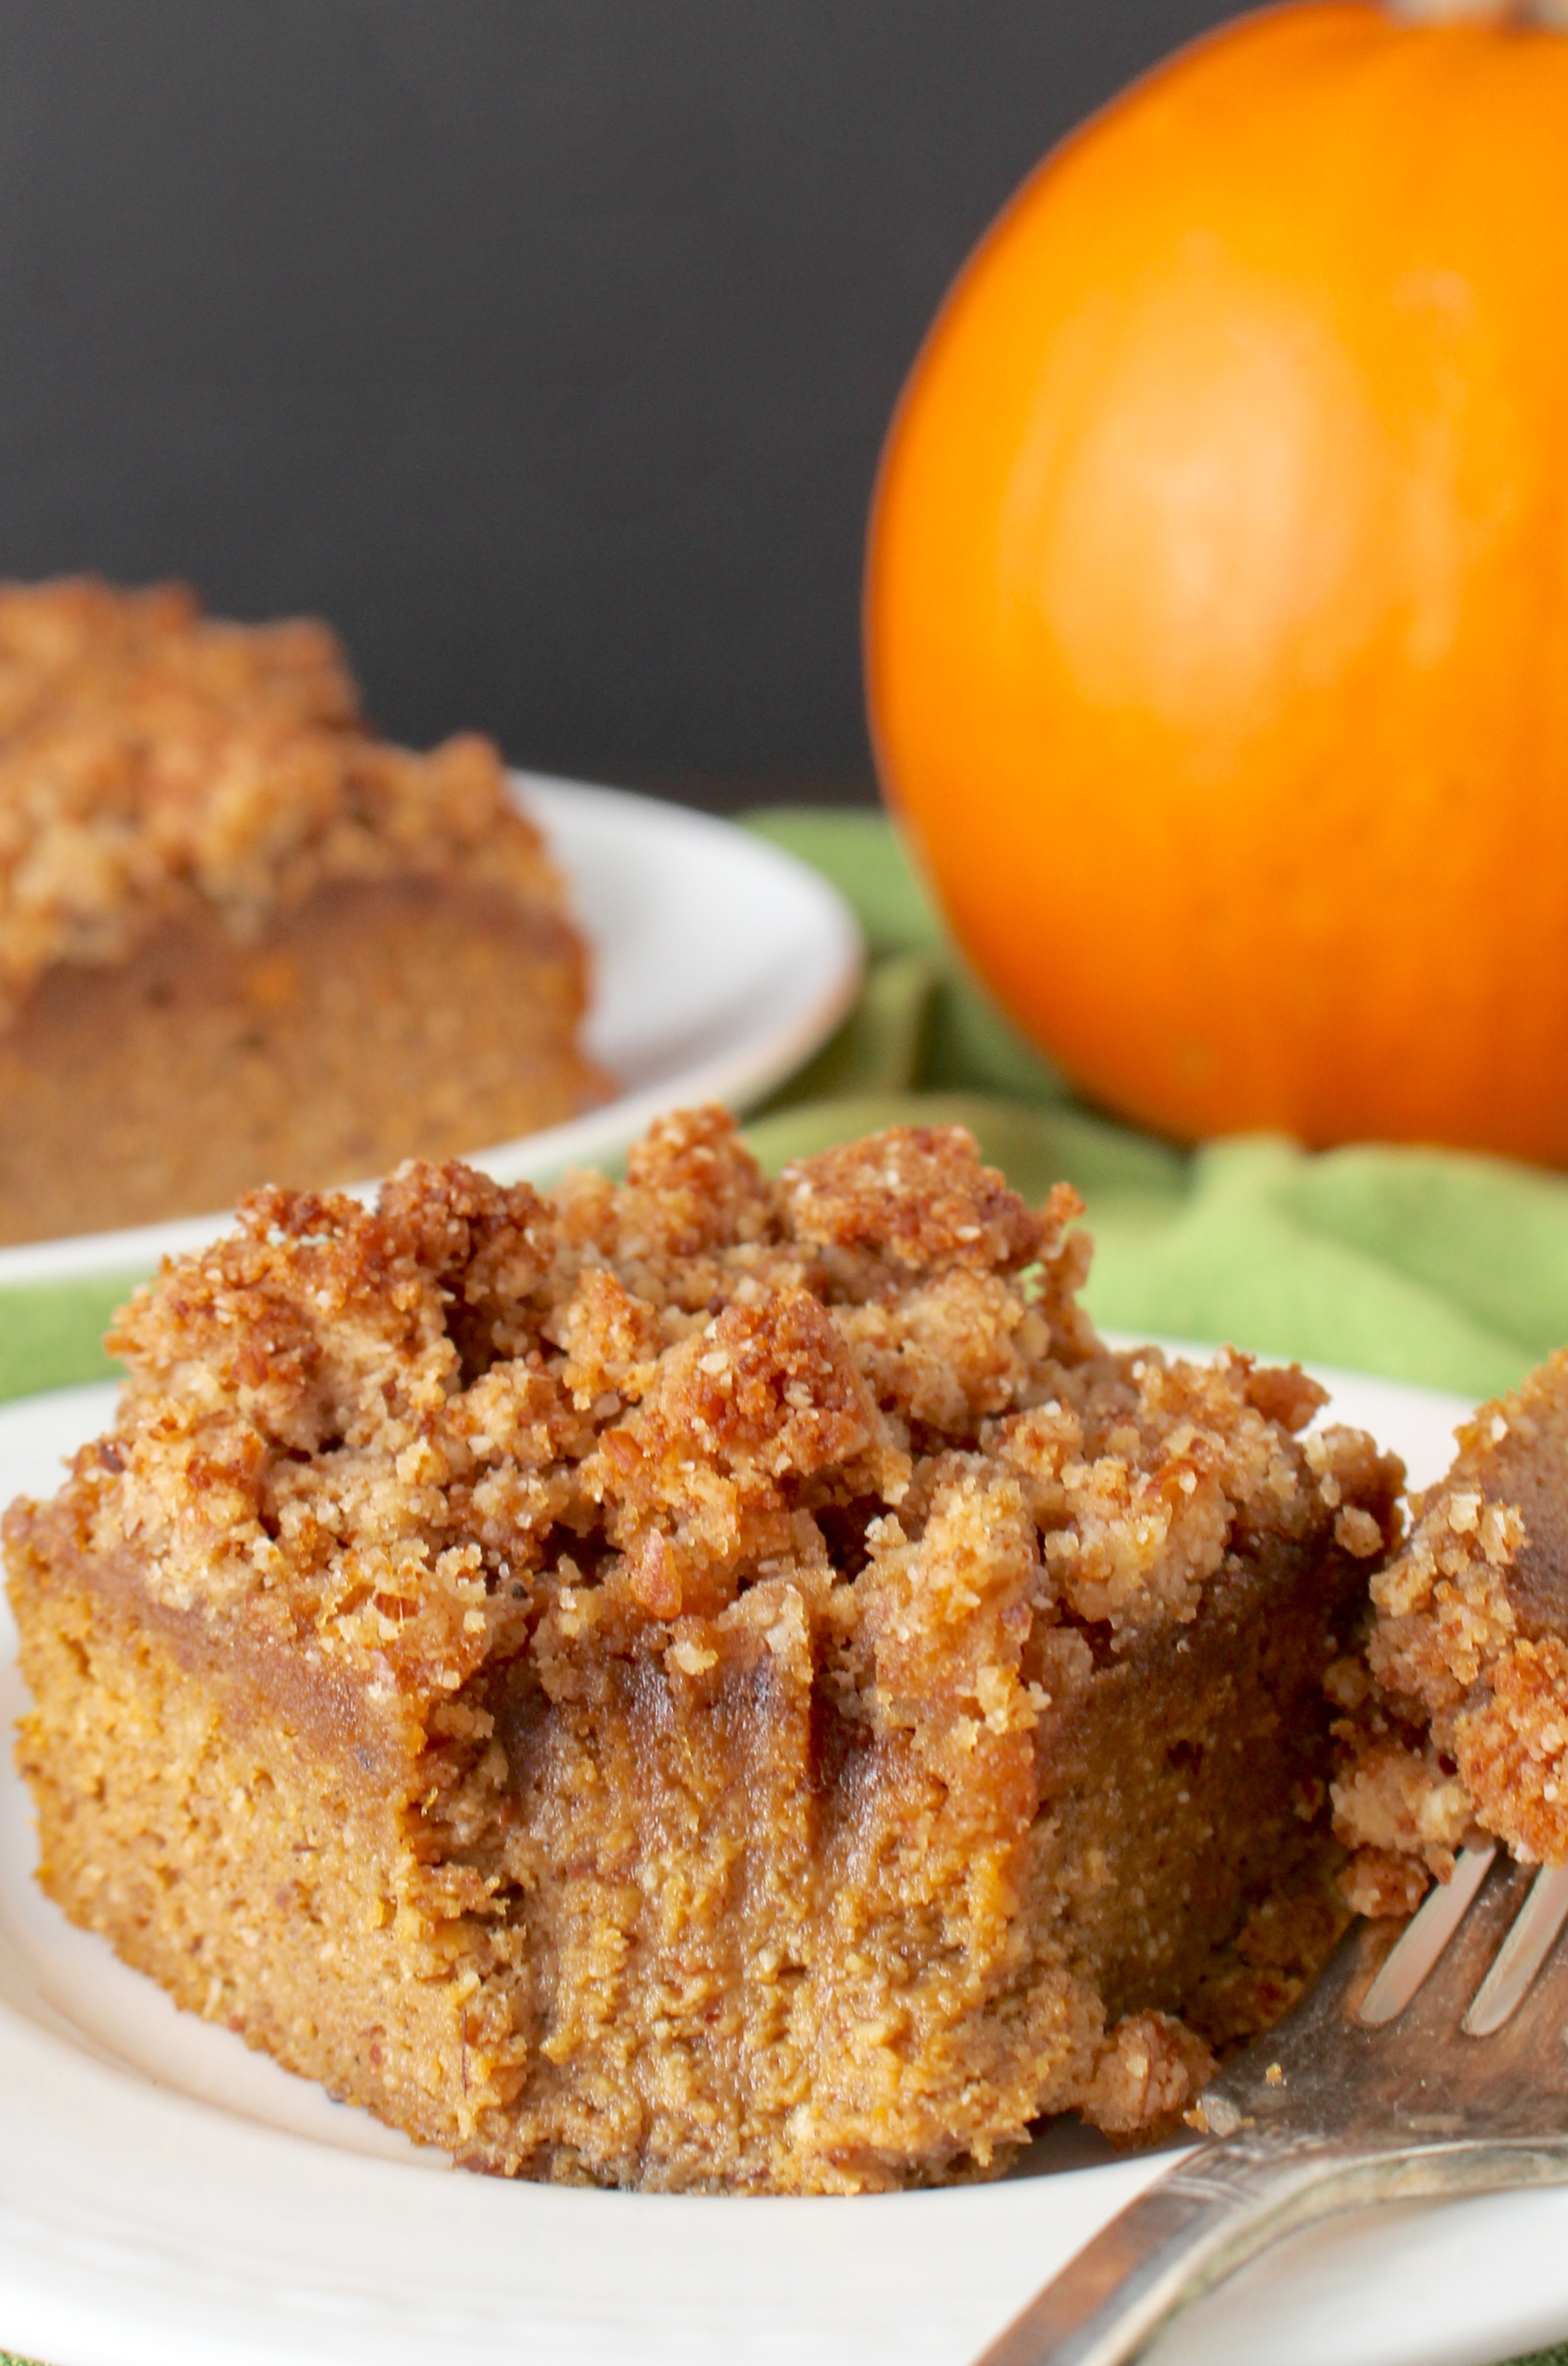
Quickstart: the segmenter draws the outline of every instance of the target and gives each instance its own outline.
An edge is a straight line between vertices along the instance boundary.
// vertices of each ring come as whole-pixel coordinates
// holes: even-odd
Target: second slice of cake
[[[1108,1351],[1075,1303],[1089,1253],[1068,1190],[1032,1211],[955,1128],[890,1132],[765,1178],[720,1112],[666,1120],[632,1154],[625,1187],[578,1177],[547,1200],[454,1166],[405,1168],[372,1211],[344,1198],[258,1194],[231,1239],[166,1269],[125,1313],[118,1342],[131,1374],[116,1420],[52,1502],[14,1506],[5,1530],[31,1709],[21,1735],[50,1895],[188,2007],[475,2168],[650,2187],[848,2191],[998,2170],[1040,2115],[1071,2108],[1120,2135],[1159,2127],[1190,2101],[1222,2045],[1281,2011],[1335,1934],[1325,1666],[1342,1652],[1396,1530],[1400,1466],[1355,1433],[1303,1434],[1323,1396],[1301,1373]]]
[[[538,833],[513,804],[496,749],[471,734],[419,755],[375,738],[333,634],[308,620],[252,628],[207,619],[177,585],[126,593],[86,580],[0,588],[0,1244],[127,1225],[228,1207],[241,1190],[282,1176],[309,1186],[351,1182],[413,1155],[440,1155],[508,1140],[575,1115],[607,1090],[578,1042],[588,986],[586,952]]]

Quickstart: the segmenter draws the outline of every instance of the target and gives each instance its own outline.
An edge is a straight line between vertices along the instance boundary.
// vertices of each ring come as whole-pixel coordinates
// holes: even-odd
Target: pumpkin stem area
[[[1544,28],[1568,31],[1568,0],[1385,0],[1392,15],[1411,24],[1430,25],[1472,22],[1490,24],[1502,28]]]

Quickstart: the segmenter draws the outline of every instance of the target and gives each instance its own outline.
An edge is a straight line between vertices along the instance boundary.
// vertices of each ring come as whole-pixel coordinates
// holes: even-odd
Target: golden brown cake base
[[[188,2006],[475,2168],[667,2189],[852,2191],[998,2170],[1040,2115],[1069,2108],[1129,2136],[1169,2124],[1226,2043],[1273,2018],[1333,1938],[1324,1667],[1341,1647],[1394,1526],[1398,1468],[1350,1434],[1297,1436],[1321,1395],[1298,1375],[1110,1354],[1072,1304],[1083,1261],[1069,1194],[1032,1216],[953,1129],[888,1134],[764,1180],[716,1114],[658,1127],[619,1191],[585,1177],[548,1202],[452,1168],[400,1176],[379,1211],[265,1194],[243,1237],[170,1270],[124,1324],[131,1381],[118,1419],[54,1503],[7,1515],[11,1589],[34,1706],[22,1732],[50,1895]]]
[[[514,1137],[574,1116],[604,1096],[605,1080],[575,1045],[584,994],[582,951],[565,919],[543,907],[531,912],[497,886],[420,877],[322,888],[255,942],[237,942],[216,916],[198,913],[164,929],[125,961],[110,967],[56,967],[42,979],[0,1039],[0,1243],[18,1242],[219,1211],[272,1175],[308,1188],[344,1183],[385,1171],[409,1155],[436,1157]]]

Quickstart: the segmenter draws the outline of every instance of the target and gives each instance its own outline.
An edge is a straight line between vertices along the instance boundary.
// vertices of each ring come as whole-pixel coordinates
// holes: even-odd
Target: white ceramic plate
[[[586,1033],[588,1050],[625,1088],[617,1098],[579,1119],[501,1145],[474,1145],[473,1161],[502,1180],[553,1181],[568,1166],[615,1159],[661,1110],[717,1100],[742,1109],[756,1102],[815,1051],[845,1014],[858,986],[863,954],[856,923],[842,899],[818,873],[781,850],[723,821],[629,793],[520,773],[512,776],[520,805],[539,821],[572,887],[577,917],[594,955],[593,1000]],[[98,1271],[151,1271],[162,1255],[179,1253],[210,1240],[231,1221],[227,1214],[0,1249],[0,1283]]]
[[[830,2201],[684,2199],[552,2189],[462,2176],[248,2051],[238,2038],[181,2014],[96,1939],[71,1929],[33,1887],[26,1795],[8,1763],[0,1778],[0,2344],[62,2366],[964,2366],[1042,2281],[1163,2166],[1167,2158],[1078,2167],[1092,2141],[1046,2140],[1010,2182],[944,2191]],[[1482,2366],[1568,2334],[1568,2191],[1367,2212],[1298,2237],[1189,2314],[1150,2356],[1166,2366]],[[53,1489],[62,1456],[104,1423],[114,1395],[105,1387],[62,1391],[0,1409],[0,1499]],[[1404,1455],[1417,1483],[1445,1466],[1461,1402],[1392,1383],[1336,1375],[1335,1416],[1365,1425]],[[0,1600],[0,1719],[8,1725],[21,1702],[8,1617]]]

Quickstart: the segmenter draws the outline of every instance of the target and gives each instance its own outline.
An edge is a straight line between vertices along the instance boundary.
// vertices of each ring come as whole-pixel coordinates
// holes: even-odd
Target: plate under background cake
[[[594,989],[583,1033],[589,1058],[619,1083],[621,1092],[567,1122],[463,1155],[500,1180],[549,1184],[575,1166],[619,1166],[628,1146],[663,1110],[717,1102],[741,1110],[759,1104],[825,1042],[853,1002],[862,975],[863,947],[852,912],[823,875],[756,832],[684,806],[609,786],[509,772],[508,796],[538,824],[570,883],[575,917],[591,949]],[[206,1246],[233,1226],[230,1207],[145,1226],[0,1247],[0,1316],[8,1316],[10,1290],[61,1279],[102,1281],[100,1330],[137,1280],[154,1272],[162,1257]],[[373,1196],[377,1183],[355,1178],[358,1196]]]
[[[51,1894],[192,2007],[476,2166],[648,2185],[841,2190],[997,2169],[1039,2112],[1073,2105],[1121,2133],[1157,2125],[1201,2082],[1209,2050],[1277,2013],[1333,1935],[1322,1673],[1392,1537],[1399,1468],[1355,1434],[1296,1435],[1321,1398],[1300,1375],[1109,1353],[1073,1304],[1084,1253],[1067,1197],[1032,1215],[953,1130],[886,1136],[763,1180],[718,1117],[658,1127],[619,1192],[589,1177],[546,1202],[456,1170],[409,1172],[380,1208],[271,1196],[252,1208],[247,1234],[168,1273],[126,1320],[131,1382],[119,1417],[54,1504],[11,1515],[13,1594],[38,1708],[24,1739]]]

